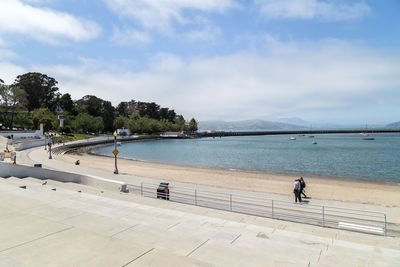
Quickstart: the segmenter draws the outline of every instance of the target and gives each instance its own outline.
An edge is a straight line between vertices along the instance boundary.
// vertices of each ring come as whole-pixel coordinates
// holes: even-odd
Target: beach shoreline
[[[118,156],[118,160],[122,159],[127,161],[140,162],[154,164],[165,165],[169,165],[179,167],[203,169],[213,170],[218,171],[228,171],[250,173],[279,176],[284,177],[291,177],[295,178],[306,177],[309,179],[333,180],[343,182],[353,182],[368,183],[376,185],[387,185],[400,186],[400,182],[391,182],[383,180],[373,180],[368,178],[356,177],[349,177],[331,176],[303,173],[305,174],[295,173],[281,173],[270,171],[253,170],[239,169],[232,169],[213,167],[208,167],[189,165],[169,163],[157,162],[149,161]],[[70,151],[69,154],[86,154],[94,156],[109,158],[114,159],[114,156],[110,155],[105,155],[92,152],[95,147],[91,147],[88,151],[83,152],[76,152]],[[98,148],[105,145],[99,145]]]
[[[176,165],[150,162],[119,158],[118,161],[118,168],[121,174],[128,174],[164,180],[221,187],[244,190],[270,193],[284,195],[292,197],[293,193],[293,185],[294,179],[299,177],[261,172],[253,171],[233,170]],[[374,204],[394,207],[395,206],[400,206],[400,186],[396,184],[380,183],[376,183],[371,181],[349,180],[339,178],[317,177],[311,177],[303,176],[307,182],[306,192],[311,198]],[[64,154],[59,156],[62,160],[72,163],[79,159],[82,166],[104,170],[113,170],[115,158],[91,153],[92,147],[77,152]]]

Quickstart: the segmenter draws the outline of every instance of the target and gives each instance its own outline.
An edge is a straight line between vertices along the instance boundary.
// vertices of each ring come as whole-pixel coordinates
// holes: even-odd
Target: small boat
[[[367,136],[362,139],[364,140],[376,140],[374,139],[376,138]]]
[[[312,135],[310,135],[309,138],[314,138],[314,136]]]
[[[117,146],[121,146],[121,142],[117,142]]]
[[[297,139],[293,136],[292,136],[288,139],[292,140],[296,140]]]
[[[316,143],[315,138],[312,143],[313,144],[317,144],[317,141]]]

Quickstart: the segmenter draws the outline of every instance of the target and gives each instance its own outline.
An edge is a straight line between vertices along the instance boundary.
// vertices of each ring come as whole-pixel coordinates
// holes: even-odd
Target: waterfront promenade
[[[49,180],[44,186],[42,181],[30,178],[20,179],[0,179],[1,202],[0,207],[0,266],[11,266],[161,266],[344,266],[396,266],[400,259],[400,239],[324,228],[191,206],[155,199],[143,198],[138,195],[115,192],[69,183],[61,183]],[[158,182],[160,179],[151,178],[127,174],[113,175],[111,169],[109,172],[84,166],[76,166],[71,163],[55,159],[50,160],[42,147],[18,152],[19,164],[28,164],[41,163],[46,168],[87,174],[137,183],[144,181]],[[390,220],[400,221],[398,207],[390,207],[358,203],[343,203],[319,199],[311,199],[316,203],[386,211]],[[210,190],[223,190],[225,188],[202,186]],[[284,195],[272,194],[270,197],[284,199]],[[235,192],[239,189],[228,189]]]

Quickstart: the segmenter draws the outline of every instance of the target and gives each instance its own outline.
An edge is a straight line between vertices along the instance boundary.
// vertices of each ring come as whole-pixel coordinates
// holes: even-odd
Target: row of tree
[[[92,95],[87,95],[78,100],[72,100],[70,93],[61,94],[57,86],[58,82],[53,78],[41,73],[28,73],[17,76],[13,84],[7,85],[0,78],[0,123],[3,128],[27,128],[38,129],[40,122],[44,124],[46,130],[56,129],[68,132],[111,132],[118,128],[126,128],[138,133],[153,133],[167,131],[197,131],[197,122],[193,117],[188,123],[182,115],[176,114],[174,110],[163,107],[153,102],[149,103],[132,100],[128,102],[121,102],[115,108],[111,102]],[[57,118],[60,113],[67,116],[63,130],[58,128],[59,122]]]

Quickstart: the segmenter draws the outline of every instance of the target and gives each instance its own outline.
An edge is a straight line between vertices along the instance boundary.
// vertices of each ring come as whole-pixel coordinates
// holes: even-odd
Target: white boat
[[[296,140],[297,139],[293,136],[292,136],[288,139],[292,140]]]
[[[314,138],[312,144],[317,144],[317,142],[315,140]]]
[[[121,146],[121,142],[117,142],[117,146]]]

